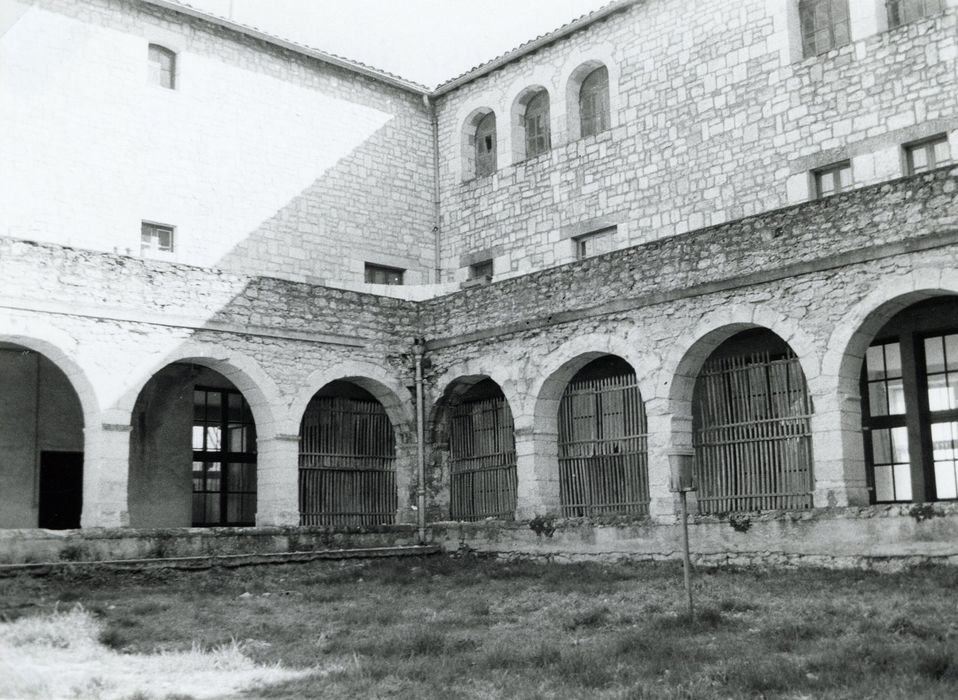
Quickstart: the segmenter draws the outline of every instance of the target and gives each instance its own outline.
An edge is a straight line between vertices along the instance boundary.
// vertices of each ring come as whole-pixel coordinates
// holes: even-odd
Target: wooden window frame
[[[150,43],[148,47],[148,59],[150,66],[150,73],[151,83],[159,87],[172,90],[176,90],[176,74],[177,54],[172,50],[159,44]],[[164,60],[168,61],[168,66],[163,65]]]
[[[497,169],[497,129],[496,116],[494,112],[490,112],[480,118],[476,125],[474,137],[475,141],[474,147],[475,171],[475,177],[479,178],[489,176],[495,173]],[[491,141],[491,145],[486,142]]]
[[[366,262],[364,265],[364,280],[366,284],[379,284],[391,286],[403,286],[406,269]],[[382,277],[385,281],[378,281],[378,277]]]
[[[612,251],[612,246],[617,229],[616,225],[595,230],[573,238],[576,260],[583,260]],[[597,252],[590,252],[588,243],[600,240],[608,239],[610,245],[608,250]]]
[[[248,404],[239,390],[198,385],[193,387],[194,397],[194,415],[191,423],[195,430],[198,425],[198,420],[195,415],[195,392],[202,392],[206,394],[219,394],[219,420],[216,424],[220,431],[220,444],[218,450],[206,450],[206,428],[210,423],[208,418],[201,423],[204,435],[203,448],[197,449],[193,442],[192,497],[195,501],[197,495],[219,494],[219,520],[211,523],[205,519],[199,520],[192,516],[192,526],[197,527],[213,527],[224,526],[239,527],[255,525],[257,485],[256,465],[257,463],[255,422]],[[230,439],[230,425],[238,421],[229,421],[229,396],[238,396],[241,402],[240,407],[244,415],[248,413],[248,420],[239,421],[241,425],[249,430],[246,438],[248,448],[244,451],[234,451]],[[229,485],[228,468],[232,464],[253,464],[253,490],[230,490]],[[254,505],[252,518],[230,521],[228,504],[230,494],[254,495]],[[209,476],[208,464],[219,464],[219,489],[211,491],[207,487]],[[202,479],[204,488],[196,490],[196,478]],[[202,466],[198,476],[196,466],[199,462]],[[195,506],[191,512],[195,512]]]
[[[848,0],[799,0],[799,18],[804,58],[810,58],[851,43],[851,22]],[[818,42],[821,34],[826,33],[826,41]],[[818,22],[822,15],[826,15],[824,21]],[[844,17],[837,13],[842,10]]]
[[[886,0],[886,7],[888,26],[893,29],[942,13],[945,9],[943,0]],[[914,17],[905,17],[904,15],[910,14],[909,10],[920,4],[920,11]]]
[[[850,160],[846,160],[813,170],[813,174],[816,199],[822,199],[833,196],[840,193],[848,191],[854,188],[854,175]],[[834,178],[837,174],[837,180],[832,181],[837,183],[835,189],[825,192],[823,188],[823,181],[826,176],[830,176]],[[847,184],[842,184],[841,172],[848,171],[848,180]]]
[[[914,175],[931,170],[952,163],[953,159],[950,150],[950,143],[946,132],[909,143],[904,145],[907,175]],[[935,147],[943,142],[949,151],[946,159],[939,162],[936,152]],[[924,151],[927,165],[916,169],[915,164],[915,153],[920,150]]]
[[[531,159],[542,155],[551,151],[551,112],[550,97],[548,91],[544,89],[535,92],[528,98],[522,118],[523,136],[525,147],[525,159]]]
[[[607,130],[611,127],[611,122],[609,88],[609,75],[607,67],[603,65],[596,68],[588,73],[582,81],[579,93],[578,104],[580,128],[580,134],[582,138],[594,136]],[[590,80],[604,73],[604,82],[590,84]]]
[[[175,252],[176,246],[176,242],[175,227],[170,225],[147,221],[141,221],[141,229],[140,250],[141,254],[154,253],[171,254]],[[163,234],[169,235],[169,243],[168,247],[163,247],[160,243],[160,239]]]

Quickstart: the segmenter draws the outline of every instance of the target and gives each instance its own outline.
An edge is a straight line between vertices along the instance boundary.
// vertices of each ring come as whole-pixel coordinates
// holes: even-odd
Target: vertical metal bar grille
[[[395,447],[393,427],[381,404],[377,402],[335,397],[316,397],[308,405],[301,424],[299,463],[299,488],[301,525],[344,526],[363,526],[394,522],[397,508],[397,496],[395,474]]]
[[[709,513],[779,509],[803,509],[812,507],[811,405],[803,372],[795,354],[773,357],[768,352],[717,359],[707,363],[700,374],[696,394],[696,418],[695,442],[699,513]]]
[[[477,520],[491,517],[503,519],[513,519],[516,506],[517,480],[514,426],[511,411],[504,397],[493,398],[460,404],[452,408],[450,429],[451,517],[456,520]]]
[[[647,514],[649,501],[647,448],[648,436],[646,415],[634,372],[602,378],[569,382],[559,405],[559,456],[560,502],[562,515],[567,517],[588,516],[604,514]]]

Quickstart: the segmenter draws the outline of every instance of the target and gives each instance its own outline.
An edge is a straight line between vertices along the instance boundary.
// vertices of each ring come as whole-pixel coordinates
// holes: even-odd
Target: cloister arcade
[[[958,302],[953,292],[937,289],[901,291],[890,285],[839,316],[825,339],[765,307],[727,306],[672,339],[669,355],[654,355],[636,332],[576,335],[540,357],[509,363],[496,354],[445,365],[441,349],[434,354],[440,371],[427,378],[427,485],[430,521],[507,520],[548,513],[569,518],[616,516],[673,519],[674,499],[668,488],[668,452],[674,448],[694,447],[698,490],[692,502],[696,513],[713,514],[958,499]],[[301,387],[282,386],[257,361],[233,352],[218,358],[186,345],[104,411],[81,365],[48,340],[7,332],[0,341],[0,443],[3,447],[1,527],[14,528],[126,525],[136,528],[277,525],[348,527],[413,522],[417,483],[415,406],[408,379],[370,363],[348,361],[314,372]],[[102,506],[120,492],[125,516],[111,520]]]

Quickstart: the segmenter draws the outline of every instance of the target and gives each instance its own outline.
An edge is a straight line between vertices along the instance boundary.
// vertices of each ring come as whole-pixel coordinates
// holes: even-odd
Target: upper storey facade
[[[0,17],[0,234],[14,237],[313,283],[362,282],[366,264],[383,264],[404,269],[407,284],[430,282],[435,269],[432,130],[423,88],[372,70],[320,60],[301,47],[288,47],[164,6],[172,3],[119,0],[1,0]]]
[[[478,276],[509,277],[614,249],[639,244],[952,162],[958,151],[958,2],[952,0],[721,0],[650,0],[613,4],[613,10],[554,41],[543,40],[437,88],[443,240],[441,264],[448,279],[463,280]]]

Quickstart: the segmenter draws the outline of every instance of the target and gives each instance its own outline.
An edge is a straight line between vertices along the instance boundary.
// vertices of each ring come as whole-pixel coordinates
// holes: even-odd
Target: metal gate
[[[803,509],[812,507],[811,405],[803,372],[795,354],[758,353],[717,359],[707,362],[698,379],[695,394],[695,442],[699,512],[706,513],[777,509]]]
[[[345,526],[373,525],[394,522],[397,508],[397,496],[395,476],[395,447],[393,427],[380,402],[337,397],[316,397],[308,405],[301,425],[299,456],[299,499],[302,525]]]
[[[626,514],[647,514],[649,501],[647,451],[648,436],[646,415],[634,372],[596,379],[570,381],[561,399],[559,409],[559,466],[561,514],[570,517],[617,513]]]
[[[517,484],[515,439],[512,415],[505,398],[501,396],[452,406],[450,427],[451,517],[455,520],[480,520],[488,517],[510,519],[515,516]]]

